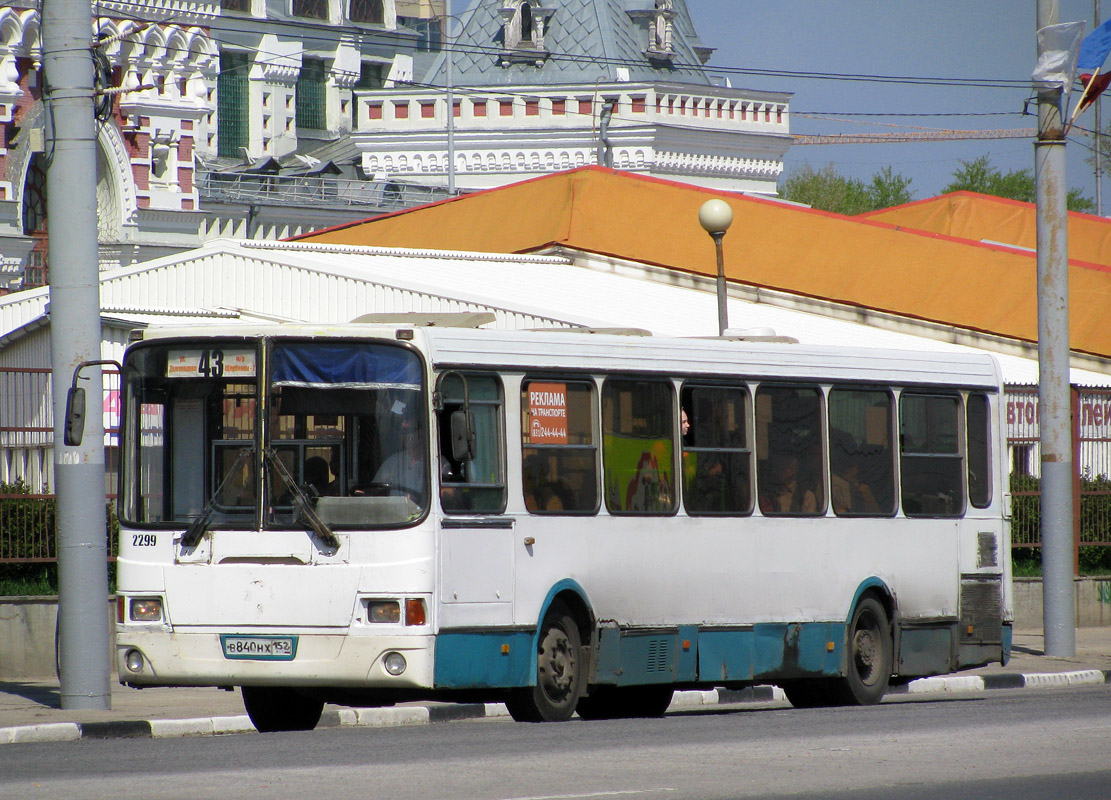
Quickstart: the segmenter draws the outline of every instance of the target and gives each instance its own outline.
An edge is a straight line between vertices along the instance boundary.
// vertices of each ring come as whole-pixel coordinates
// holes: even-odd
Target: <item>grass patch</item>
[[[0,597],[27,596],[49,596],[58,594],[58,569],[56,563],[45,563],[41,564],[0,564]],[[116,565],[112,562],[108,567],[108,586],[109,594],[114,594],[116,587]]]
[[[31,596],[56,595],[58,591],[57,564],[10,564],[0,565],[0,597],[9,596]]]

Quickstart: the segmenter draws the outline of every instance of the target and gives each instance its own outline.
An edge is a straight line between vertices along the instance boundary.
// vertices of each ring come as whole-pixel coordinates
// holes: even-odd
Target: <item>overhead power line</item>
[[[1032,138],[1036,135],[1036,128],[1018,128],[1016,129],[981,130],[954,130],[923,132],[837,134],[827,135],[800,135],[793,137],[793,145],[813,145],[883,143],[897,143],[937,141]]]

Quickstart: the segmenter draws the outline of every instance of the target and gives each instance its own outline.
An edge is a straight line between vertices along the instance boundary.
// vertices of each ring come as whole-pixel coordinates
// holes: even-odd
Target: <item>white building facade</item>
[[[380,211],[381,187],[364,186],[355,164],[325,164],[303,154],[346,135],[352,128],[355,91],[410,77],[423,21],[443,6],[426,0],[190,0],[186,2],[104,0],[96,4],[90,38],[96,69],[97,110],[98,232],[101,268],[123,266],[195,247],[210,238],[231,235],[255,238],[278,238],[370,216]],[[41,14],[37,2],[29,0],[0,8],[0,232],[0,293],[48,283],[48,253],[45,174],[50,160],[42,92]],[[400,193],[395,186],[385,209],[396,208]],[[422,190],[413,202],[433,198]]]
[[[446,34],[438,58],[418,57],[416,84],[356,93],[356,125],[351,137],[367,174],[430,183],[453,182],[462,189],[488,188],[592,163],[727,190],[775,194],[790,136],[790,93],[742,90],[714,84],[705,65],[712,51],[700,44],[684,0],[475,0]]]

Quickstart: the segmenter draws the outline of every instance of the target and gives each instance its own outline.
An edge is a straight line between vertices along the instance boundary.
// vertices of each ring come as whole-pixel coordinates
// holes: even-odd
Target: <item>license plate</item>
[[[221,642],[224,655],[226,659],[288,661],[295,658],[297,647],[297,636],[256,636],[228,635],[221,635]]]

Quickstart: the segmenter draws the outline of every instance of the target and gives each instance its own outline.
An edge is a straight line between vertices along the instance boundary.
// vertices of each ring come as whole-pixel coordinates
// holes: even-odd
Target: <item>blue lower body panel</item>
[[[434,665],[434,686],[443,689],[472,689],[529,686],[535,679],[536,659],[534,645],[534,634],[526,631],[491,631],[487,632],[441,633],[436,638]]]
[[[613,625],[600,627],[595,647],[592,683],[621,686],[661,684],[716,684],[765,680],[770,682],[806,678],[835,677],[844,674],[846,625],[841,622],[813,622],[809,623],[769,623],[731,628],[702,628],[692,625],[668,629],[621,629]],[[436,638],[434,684],[441,689],[493,689],[529,686],[535,681],[536,661],[535,631],[494,631],[443,632]],[[951,644],[955,635],[951,625],[903,629],[896,671],[903,675],[945,674],[953,669]],[[1011,643],[1011,626],[1003,626],[1003,645],[958,647],[958,667],[1009,658]]]
[[[602,628],[593,681],[603,684],[634,685],[657,683],[701,683],[742,682],[762,678],[795,678],[840,675],[842,667],[844,625],[840,623],[809,623],[805,624],[765,624],[733,629],[700,629],[695,626],[685,626],[676,631],[643,631]]]

